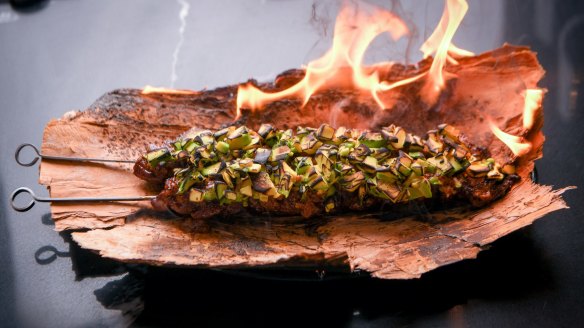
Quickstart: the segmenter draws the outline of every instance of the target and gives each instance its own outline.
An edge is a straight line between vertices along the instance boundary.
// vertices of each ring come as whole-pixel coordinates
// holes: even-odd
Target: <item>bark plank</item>
[[[220,220],[169,219],[152,210],[148,202],[51,204],[56,231],[81,230],[73,233],[73,239],[83,247],[97,252],[106,257],[128,262],[205,267],[230,267],[316,266],[333,263],[367,271],[380,278],[397,279],[413,278],[440,266],[476,256],[483,246],[542,217],[546,214],[567,207],[560,195],[567,189],[556,190],[532,183],[528,178],[534,160],[540,157],[544,138],[540,131],[543,118],[540,114],[535,130],[524,136],[535,144],[533,151],[519,162],[519,173],[523,179],[504,198],[480,210],[464,208],[432,213],[424,218],[408,217],[389,221],[377,214],[349,215],[325,219],[309,220],[290,218],[231,218]],[[393,90],[383,96],[391,108],[380,111],[374,101],[353,90],[328,90],[315,94],[304,108],[299,99],[287,99],[269,104],[263,112],[245,112],[239,123],[256,128],[264,121],[282,129],[301,125],[318,127],[323,121],[353,127],[373,129],[394,123],[420,135],[444,121],[457,127],[474,143],[486,146],[499,161],[510,161],[513,157],[509,150],[489,132],[487,121],[489,117],[509,133],[521,133],[521,116],[523,108],[523,90],[536,87],[544,73],[533,52],[526,48],[507,46],[478,56],[459,60],[460,65],[446,67],[455,77],[450,80],[438,103],[431,106],[423,103],[417,95],[423,83],[417,83]],[[155,94],[141,95],[140,90],[120,89],[104,95],[85,111],[67,113],[63,118],[49,122],[44,132],[42,152],[48,155],[128,159],[135,160],[152,145],[159,145],[193,127],[216,129],[233,123],[237,85],[186,95]],[[156,195],[157,190],[134,176],[128,164],[75,163],[43,161],[40,170],[40,183],[48,187],[52,197],[107,196]],[[387,81],[415,75],[429,68],[429,60],[415,66],[375,67]],[[263,89],[276,91],[302,78],[302,71],[284,72],[275,83],[259,84]]]

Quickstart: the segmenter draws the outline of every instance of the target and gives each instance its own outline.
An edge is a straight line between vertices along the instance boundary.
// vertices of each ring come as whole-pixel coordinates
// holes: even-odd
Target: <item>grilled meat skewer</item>
[[[152,150],[139,159],[134,166],[135,175],[147,181],[164,184],[164,189],[152,203],[157,209],[167,208],[181,215],[204,218],[220,215],[231,215],[244,210],[256,214],[313,216],[359,210],[387,209],[389,205],[413,202],[463,202],[480,207],[504,195],[519,178],[514,173],[514,166],[498,164],[480,149],[470,146],[455,128],[444,124],[431,131],[423,138],[408,133],[402,128],[391,125],[378,131],[338,128],[323,124],[318,129],[302,127],[292,130],[278,130],[265,123],[257,132],[243,126],[226,128],[215,132],[207,130],[193,129],[161,148]]]

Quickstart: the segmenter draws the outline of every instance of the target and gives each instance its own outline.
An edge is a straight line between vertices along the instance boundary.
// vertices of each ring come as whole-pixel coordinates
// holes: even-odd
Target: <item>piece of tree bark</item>
[[[535,185],[528,181],[515,188],[505,199],[478,211],[453,210],[430,214],[425,221],[412,217],[388,221],[381,220],[375,216],[347,216],[331,218],[318,223],[305,221],[281,222],[277,219],[262,219],[225,222],[212,221],[203,223],[190,220],[162,221],[150,213],[138,214],[128,223],[109,230],[101,229],[73,233],[73,238],[83,247],[97,251],[103,256],[129,262],[142,262],[159,265],[165,264],[206,267],[297,266],[307,262],[317,266],[341,258],[354,270],[359,269],[369,272],[375,277],[391,279],[403,279],[419,277],[423,273],[443,265],[475,257],[482,247],[507,234],[530,224],[547,213],[567,207],[559,196],[564,190],[553,191],[548,187]]]
[[[525,136],[535,144],[531,153],[521,159],[518,172],[523,179],[504,198],[481,210],[459,209],[433,213],[422,220],[412,217],[389,221],[374,215],[349,215],[335,218],[291,221],[278,218],[231,218],[228,222],[217,220],[201,221],[190,219],[168,220],[152,210],[147,202],[51,204],[56,230],[84,230],[73,234],[73,239],[83,247],[94,250],[109,258],[132,262],[212,267],[295,266],[345,262],[352,269],[363,269],[380,278],[413,278],[439,266],[476,256],[483,246],[532,222],[550,212],[567,207],[560,195],[565,189],[553,191],[550,187],[535,185],[528,180],[528,173],[533,169],[533,160],[541,156],[542,135],[540,130],[543,120],[540,114],[535,129]],[[446,68],[457,77],[450,80],[437,105],[427,106],[417,96],[422,84],[417,83],[393,90],[382,96],[393,106],[387,110],[379,110],[373,101],[352,90],[328,90],[315,94],[303,109],[299,99],[288,99],[268,104],[263,112],[245,112],[240,122],[256,128],[264,121],[281,128],[301,125],[318,127],[323,122],[362,128],[375,128],[394,123],[420,135],[444,122],[458,127],[474,143],[487,147],[499,161],[512,161],[512,154],[489,130],[486,120],[490,117],[509,133],[519,133],[523,106],[522,90],[536,87],[544,72],[533,53],[526,48],[505,46],[492,52],[460,60],[460,65]],[[230,124],[235,116],[235,99],[237,85],[188,95],[153,94],[141,95],[139,90],[117,90],[105,95],[85,111],[68,113],[62,119],[50,121],[45,130],[42,151],[49,155],[128,159],[136,159],[151,145],[159,145],[164,140],[173,139],[191,127],[214,129]],[[156,190],[133,175],[129,164],[74,163],[43,161],[40,172],[40,183],[48,186],[52,197],[106,196],[130,196],[156,194]],[[387,81],[412,76],[426,70],[430,62],[426,60],[417,66],[375,67]],[[303,73],[299,71],[284,72],[274,83],[261,84],[262,89],[275,91],[299,80]]]

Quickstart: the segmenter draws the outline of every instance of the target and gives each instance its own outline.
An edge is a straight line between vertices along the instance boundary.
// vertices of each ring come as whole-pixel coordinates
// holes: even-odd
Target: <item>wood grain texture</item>
[[[333,263],[371,272],[376,277],[392,279],[414,278],[437,267],[476,256],[483,246],[542,217],[547,213],[567,207],[560,195],[565,189],[557,190],[531,183],[526,176],[533,168],[533,160],[541,156],[543,116],[539,116],[536,127],[524,136],[536,144],[532,152],[518,163],[522,181],[504,198],[481,210],[457,209],[432,213],[424,216],[388,220],[382,215],[350,215],[312,220],[284,218],[230,218],[223,220],[168,219],[153,211],[147,202],[51,205],[56,230],[81,230],[73,233],[73,239],[83,247],[117,260],[155,264],[210,267],[291,266],[316,266]],[[392,123],[404,126],[407,130],[421,134],[443,122],[456,126],[475,143],[485,146],[501,161],[512,161],[512,154],[489,132],[486,120],[490,117],[509,133],[519,133],[523,106],[522,90],[536,87],[544,72],[533,53],[528,48],[505,46],[500,49],[460,61],[460,65],[446,67],[449,72],[456,74],[437,104],[428,107],[416,95],[422,84],[412,84],[383,95],[393,106],[387,110],[379,110],[373,101],[352,90],[329,90],[317,93],[303,109],[296,98],[273,102],[262,112],[245,112],[240,123],[256,128],[262,122],[269,122],[280,128],[302,125],[317,126],[324,122],[360,128],[375,128]],[[50,155],[136,159],[151,145],[158,145],[193,127],[216,129],[233,122],[237,85],[189,95],[141,95],[139,90],[122,89],[106,94],[85,111],[72,112],[48,124],[44,133],[42,152]],[[156,194],[157,190],[132,175],[129,164],[68,163],[43,161],[40,171],[40,183],[48,186],[52,197],[94,196],[128,196]],[[428,68],[429,62],[425,61],[416,66],[375,67],[387,81],[418,74]],[[274,83],[259,84],[265,90],[278,90],[302,78],[302,71],[284,72]]]
[[[394,279],[416,278],[424,273],[440,266],[475,257],[482,247],[507,234],[530,224],[547,213],[567,207],[560,196],[564,190],[552,191],[551,188],[526,182],[514,189],[507,197],[487,208],[477,211],[452,211],[433,213],[422,220],[412,217],[388,221],[379,216],[347,216],[331,218],[318,223],[304,221],[280,222],[277,218],[248,220],[235,224],[229,222],[181,220],[163,221],[148,213],[135,216],[131,222],[109,230],[97,229],[86,232],[73,232],[73,239],[83,247],[97,251],[103,256],[129,262],[206,267],[295,266],[308,261],[317,266],[323,265],[328,260],[343,258],[352,270],[364,270],[379,278]]]

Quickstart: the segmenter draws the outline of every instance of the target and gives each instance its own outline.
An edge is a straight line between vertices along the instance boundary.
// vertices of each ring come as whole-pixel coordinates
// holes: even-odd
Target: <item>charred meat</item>
[[[518,179],[510,165],[501,166],[481,150],[470,146],[456,128],[444,124],[431,131],[423,138],[406,132],[403,128],[392,125],[377,131],[337,128],[324,124],[318,128],[300,127],[295,130],[279,130],[265,123],[257,132],[243,126],[231,127],[216,131],[194,129],[161,148],[150,151],[137,161],[134,167],[135,175],[147,181],[164,184],[164,189],[152,203],[157,209],[167,208],[181,215],[204,218],[247,211],[255,214],[315,216],[349,211],[387,208],[387,204],[399,204],[432,200],[442,202],[461,201],[476,206],[483,206],[504,195]]]

